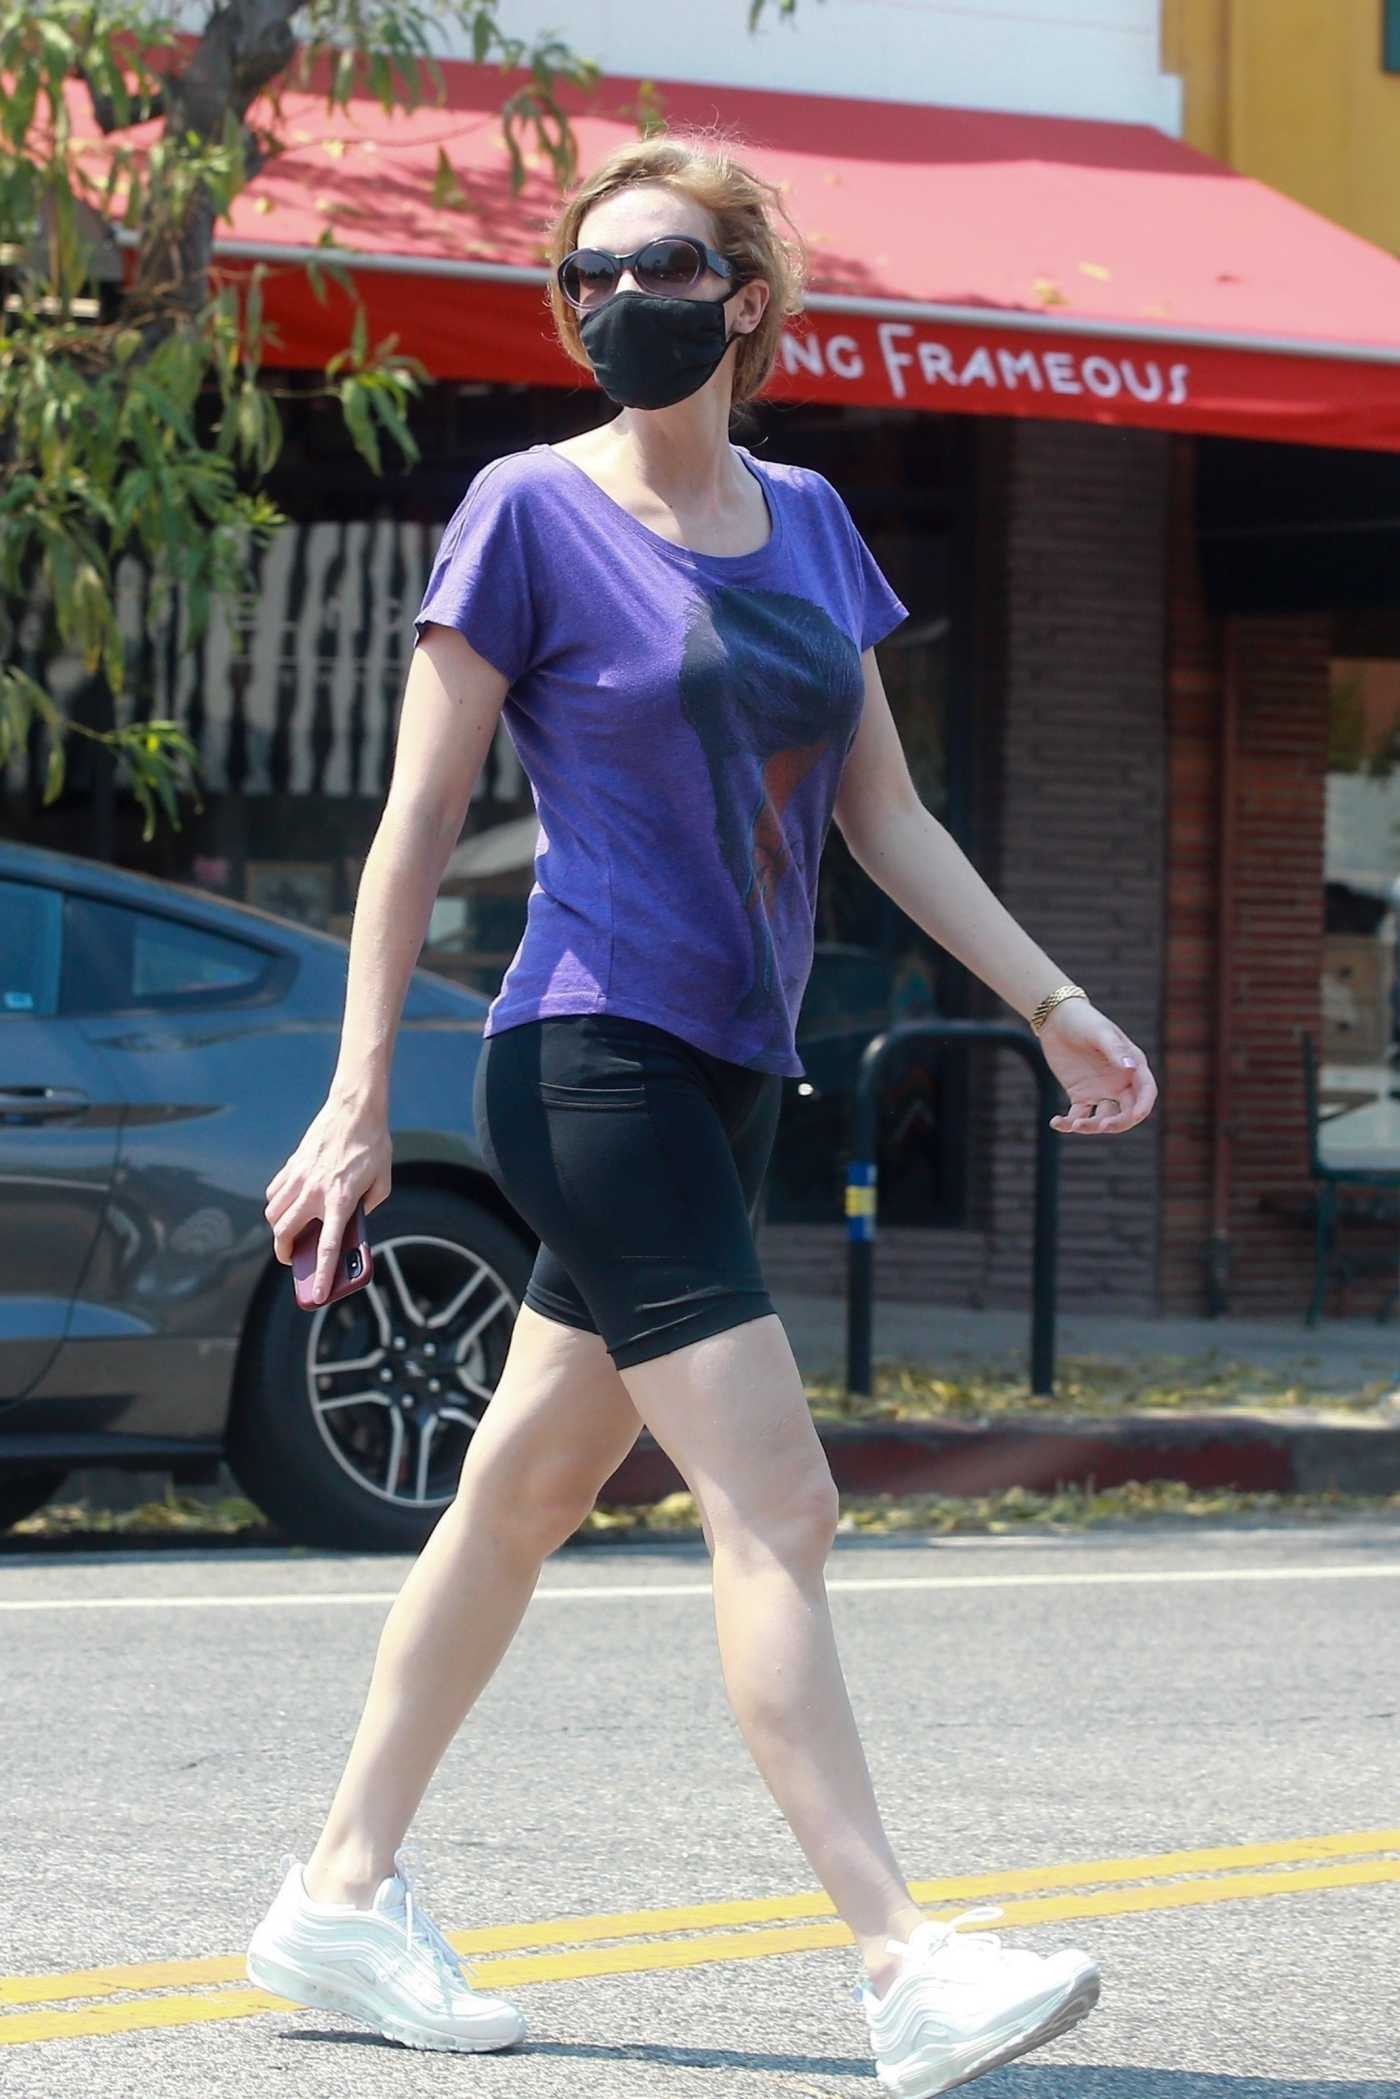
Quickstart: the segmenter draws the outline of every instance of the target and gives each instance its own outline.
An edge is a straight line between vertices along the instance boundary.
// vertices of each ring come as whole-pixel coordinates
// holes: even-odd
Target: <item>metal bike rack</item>
[[[1048,1119],[1060,1110],[1061,1087],[1044,1060],[1034,1033],[1009,1023],[953,1019],[899,1023],[872,1039],[861,1057],[855,1097],[854,1155],[848,1166],[846,1193],[848,1231],[847,1384],[849,1393],[868,1397],[872,1390],[873,1260],[878,1198],[876,1159],[876,1085],[891,1049],[914,1040],[990,1045],[1012,1049],[1026,1060],[1036,1077],[1039,1114],[1035,1165],[1033,1271],[1030,1369],[1032,1393],[1053,1397],[1059,1149]]]

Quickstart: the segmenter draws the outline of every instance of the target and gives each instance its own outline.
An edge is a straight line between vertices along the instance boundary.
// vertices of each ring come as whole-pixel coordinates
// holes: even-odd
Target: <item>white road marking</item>
[[[1239,1569],[1082,1572],[949,1577],[834,1578],[826,1583],[830,1594],[1016,1589],[1043,1587],[1132,1586],[1400,1578],[1399,1564]],[[378,1591],[241,1593],[223,1596],[106,1596],[0,1600],[0,1612],[75,1610],[277,1607],[282,1608],[329,1605],[388,1605],[396,1599],[397,1590]],[[706,1582],[685,1584],[546,1586],[535,1591],[538,1601],[625,1600],[711,1596],[710,1584]]]

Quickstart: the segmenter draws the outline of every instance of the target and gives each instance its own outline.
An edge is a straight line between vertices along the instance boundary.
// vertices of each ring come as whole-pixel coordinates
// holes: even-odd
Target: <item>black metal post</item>
[[[848,1281],[847,1389],[854,1394],[869,1396],[872,1389],[873,1313],[873,1255],[878,1215],[876,1086],[891,1048],[913,1040],[983,1043],[1011,1049],[1026,1059],[1037,1079],[1038,1123],[1034,1182],[1034,1222],[1030,1372],[1032,1392],[1053,1397],[1057,1252],[1058,1147],[1049,1117],[1058,1111],[1060,1089],[1030,1030],[1003,1022],[950,1019],[899,1023],[873,1039],[863,1053],[857,1080],[854,1119],[854,1149],[847,1171]]]

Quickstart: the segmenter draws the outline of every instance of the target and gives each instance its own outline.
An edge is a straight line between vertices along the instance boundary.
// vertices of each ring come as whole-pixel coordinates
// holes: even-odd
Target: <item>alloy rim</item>
[[[471,1248],[433,1235],[404,1233],[373,1243],[373,1279],[365,1287],[314,1312],[307,1341],[306,1384],[313,1417],[329,1452],[360,1489],[385,1503],[418,1512],[443,1508],[454,1496],[464,1453],[488,1405],[504,1363],[519,1303],[499,1273]]]

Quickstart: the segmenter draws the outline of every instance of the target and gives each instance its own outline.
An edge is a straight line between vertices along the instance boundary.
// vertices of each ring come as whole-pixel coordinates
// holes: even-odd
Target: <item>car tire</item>
[[[47,1504],[57,1492],[67,1475],[65,1469],[39,1472],[0,1473],[0,1533],[7,1531]]]
[[[316,1547],[354,1551],[417,1552],[449,1502],[471,1430],[459,1420],[434,1424],[429,1440],[440,1467],[455,1460],[450,1488],[439,1478],[432,1499],[414,1503],[388,1491],[388,1479],[371,1483],[380,1461],[350,1447],[355,1437],[386,1443],[398,1411],[404,1437],[422,1439],[415,1414],[379,1399],[377,1380],[410,1363],[420,1383],[409,1399],[426,1413],[452,1402],[479,1417],[486,1400],[461,1394],[452,1381],[469,1364],[476,1394],[494,1389],[533,1259],[530,1245],[479,1203],[452,1191],[412,1185],[395,1189],[368,1217],[376,1299],[363,1290],[309,1315],[296,1305],[287,1267],[273,1262],[255,1301],[245,1339],[227,1446],[227,1460],[244,1492],[289,1539]],[[401,1309],[400,1277],[411,1297],[414,1277],[441,1275],[445,1296],[453,1294],[453,1276],[470,1277],[475,1262],[483,1276],[463,1318],[500,1303],[468,1359],[445,1374],[450,1391],[430,1402],[417,1347],[395,1356],[385,1340],[383,1317]],[[322,1412],[318,1391],[336,1392],[336,1351],[344,1339],[351,1351],[349,1384],[372,1385],[377,1400]],[[396,1317],[389,1325],[414,1337],[436,1331]],[[356,1369],[370,1358],[356,1349],[378,1350],[373,1371]],[[432,1314],[430,1290],[418,1300]]]

